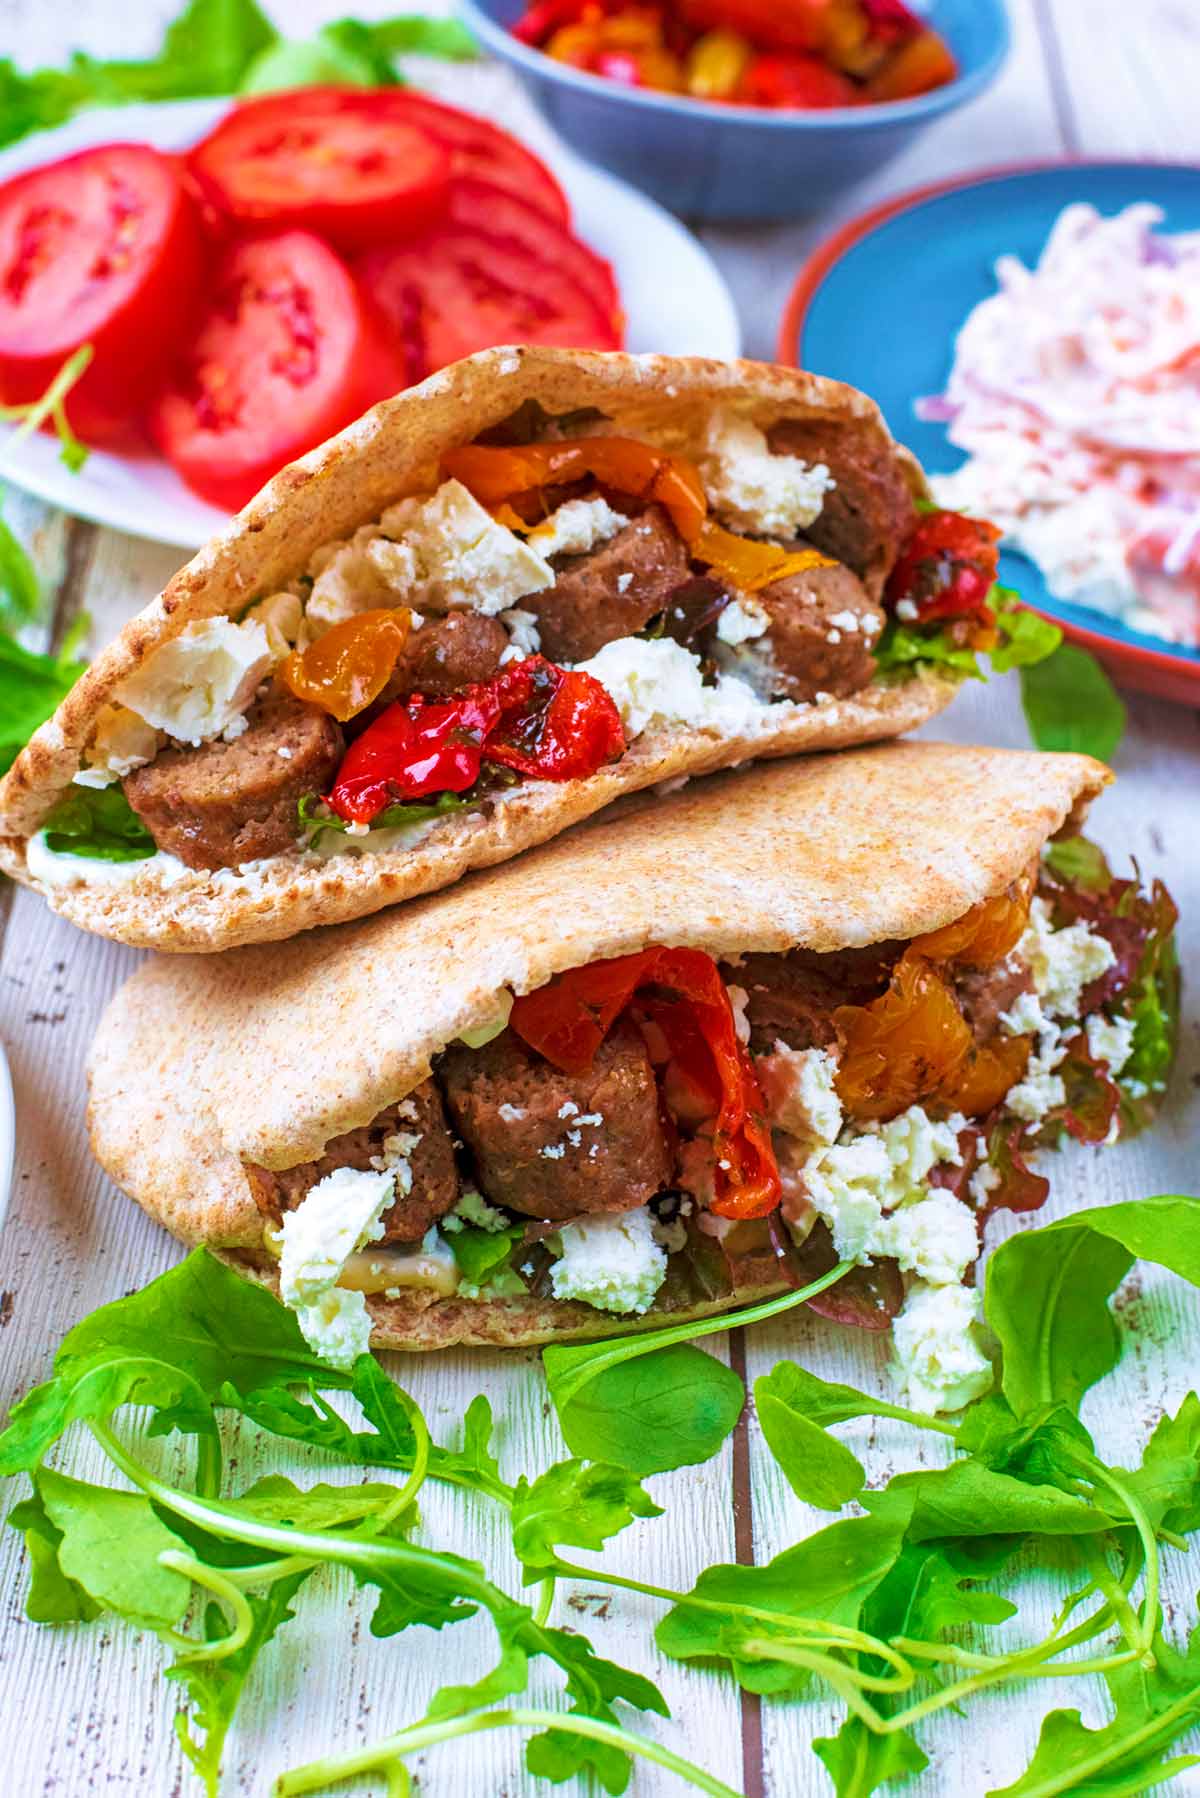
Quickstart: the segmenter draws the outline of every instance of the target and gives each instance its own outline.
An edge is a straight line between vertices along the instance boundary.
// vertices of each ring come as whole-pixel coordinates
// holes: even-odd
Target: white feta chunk
[[[325,1362],[343,1371],[349,1372],[359,1356],[369,1351],[372,1326],[363,1292],[334,1287],[323,1290],[318,1300],[293,1307],[301,1331],[309,1345]]]
[[[614,536],[629,523],[629,518],[613,509],[602,497],[591,499],[578,499],[567,501],[531,532],[526,542],[546,561],[559,554],[576,555],[588,553]]]
[[[732,599],[722,611],[717,623],[716,636],[722,642],[732,647],[760,637],[766,633],[770,624],[770,616],[764,607],[749,595]]]
[[[1109,1020],[1101,1011],[1088,1015],[1085,1027],[1089,1051],[1094,1059],[1107,1063],[1109,1073],[1114,1078],[1122,1072],[1132,1052],[1136,1026],[1132,1019],[1121,1017]]]
[[[958,1410],[989,1390],[993,1382],[993,1371],[982,1344],[980,1299],[978,1293],[960,1285],[930,1285],[919,1281],[910,1288],[902,1310],[893,1323],[893,1371],[908,1407],[925,1415]]]
[[[490,1233],[497,1233],[509,1227],[509,1220],[505,1213],[493,1206],[476,1190],[469,1189],[464,1191],[452,1211],[442,1219],[442,1227],[452,1233],[459,1231],[465,1226],[478,1228]]]
[[[876,1229],[870,1246],[873,1254],[893,1257],[903,1270],[938,1285],[960,1281],[967,1268],[977,1259],[980,1247],[975,1217],[969,1208],[944,1189],[932,1189],[927,1197],[902,1206],[882,1219]]]
[[[734,1023],[735,1033],[739,1042],[744,1046],[748,1045],[751,1037],[751,1028],[747,1013],[749,994],[744,988],[736,985],[727,985],[726,992],[729,1000]]]
[[[246,711],[273,662],[266,629],[254,620],[236,624],[226,617],[216,617],[188,624],[178,636],[161,645],[115,689],[115,697],[150,725],[181,741],[195,746],[219,736]]]
[[[633,739],[653,725],[661,727],[683,725],[703,729],[718,729],[732,734],[760,729],[769,707],[740,679],[722,675],[712,687],[703,683],[699,659],[671,638],[647,640],[627,636],[608,643],[579,667],[606,687],[618,707],[627,737]]]
[[[599,1309],[620,1314],[644,1314],[650,1307],[667,1271],[667,1256],[655,1240],[652,1215],[646,1207],[614,1215],[593,1215],[561,1228],[562,1257],[550,1267],[551,1286],[556,1298],[578,1300]]]
[[[515,608],[522,597],[554,585],[554,571],[544,557],[511,530],[496,521],[461,482],[445,481],[431,497],[405,499],[385,512],[380,524],[387,535],[398,539],[413,558],[413,580],[404,597],[425,611],[440,612],[457,608],[472,609],[491,617]]]
[[[84,753],[84,764],[74,777],[77,784],[98,787],[106,786],[152,760],[157,753],[158,743],[157,731],[131,708],[117,704],[108,704],[101,708],[91,742]]]
[[[1078,1018],[1083,989],[1115,964],[1116,957],[1110,943],[1082,921],[1056,930],[1053,925],[1050,906],[1044,898],[1035,897],[1031,906],[1029,924],[1018,946],[1030,964],[1036,990],[1047,1013],[1053,1017]]]
[[[351,539],[324,544],[311,558],[307,572],[315,579],[305,610],[306,626],[316,635],[362,611],[405,604],[418,579],[417,559],[408,543],[392,541],[376,524],[367,524],[356,531]]]
[[[502,665],[540,652],[540,632],[535,614],[520,608],[512,608],[500,614],[500,621],[509,633],[509,643],[499,658]]]
[[[777,1040],[773,1053],[756,1059],[755,1066],[772,1126],[812,1145],[834,1143],[842,1127],[843,1109],[835,1087],[837,1060],[828,1051],[820,1049],[797,1051]]]
[[[809,465],[794,456],[771,454],[765,435],[752,421],[728,409],[718,410],[710,420],[699,465],[710,503],[725,521],[740,529],[769,538],[788,540],[811,524],[820,512],[825,495],[835,484],[825,464]]]
[[[315,1184],[298,1206],[285,1213],[277,1239],[280,1249],[280,1290],[285,1303],[293,1307],[318,1304],[328,1290],[336,1284],[349,1257],[369,1240],[377,1240],[382,1231],[380,1216],[394,1198],[395,1181],[391,1172],[369,1172],[341,1166]]]
[[[262,600],[251,607],[246,615],[246,621],[260,624],[266,633],[272,659],[276,664],[298,647],[303,647],[307,637],[304,606],[299,596],[287,591],[281,591]]]

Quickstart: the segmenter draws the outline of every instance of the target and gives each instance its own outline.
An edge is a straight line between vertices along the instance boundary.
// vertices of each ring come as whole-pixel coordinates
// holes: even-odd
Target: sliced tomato
[[[383,239],[417,234],[442,213],[451,170],[445,150],[417,123],[404,120],[374,92],[353,89],[317,88],[267,95],[238,103],[189,154],[188,168],[205,198],[243,225],[314,230],[342,248],[358,248]]]
[[[109,441],[130,433],[189,322],[189,299],[198,289],[203,253],[200,219],[173,160],[138,144],[112,144],[94,148],[16,177],[0,189],[0,400],[17,405],[39,398],[65,360],[84,343],[93,345],[93,360],[66,400],[73,428],[86,443]]]
[[[479,116],[442,103],[410,89],[386,89],[374,95],[378,104],[392,115],[419,127],[440,144],[449,157],[452,176],[474,176],[502,188],[566,226],[570,224],[569,204],[554,175],[538,157],[511,134]]]
[[[359,278],[407,346],[409,378],[415,380],[475,351],[503,344],[536,344],[605,349],[620,348],[621,336],[616,322],[563,269],[534,260],[525,249],[468,227],[448,226],[413,242],[368,252],[354,265]]]
[[[349,423],[372,404],[403,385],[403,370],[388,331],[336,253],[313,235],[297,231],[235,243],[217,267],[208,304],[181,362],[153,408],[151,427],[157,444],[186,482],[211,502],[234,510],[247,502],[272,474]]]
[[[489,180],[465,175],[452,181],[448,217],[455,224],[467,227],[526,251],[535,260],[563,269],[605,313],[615,317],[620,313],[619,293],[611,265],[539,208]]]

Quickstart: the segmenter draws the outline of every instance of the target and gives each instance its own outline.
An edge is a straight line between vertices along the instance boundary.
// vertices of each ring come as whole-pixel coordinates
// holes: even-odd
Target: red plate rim
[[[1173,159],[1153,159],[1091,156],[1046,158],[988,167],[923,185],[876,204],[837,229],[815,249],[804,264],[784,306],[776,347],[776,359],[785,366],[800,367],[803,324],[816,294],[830,271],[852,247],[889,219],[944,194],[998,179],[1062,167],[1116,167],[1196,169],[1196,164]],[[1163,650],[1120,642],[1100,631],[1077,626],[1052,613],[1039,613],[1061,628],[1066,638],[1125,671],[1131,684],[1194,705],[1200,698],[1200,664]]]

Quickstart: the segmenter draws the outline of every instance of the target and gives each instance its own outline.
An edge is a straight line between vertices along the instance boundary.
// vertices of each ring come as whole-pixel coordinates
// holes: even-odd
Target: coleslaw
[[[996,262],[998,291],[973,309],[957,337],[953,367],[944,395],[917,403],[922,418],[947,423],[950,441],[969,453],[962,468],[932,479],[939,504],[986,515],[1002,527],[1009,544],[1038,563],[1052,594],[1118,616],[1125,624],[1189,646],[1200,646],[1200,232],[1170,236],[1156,231],[1164,216],[1158,207],[1140,202],[1107,219],[1086,203],[1069,206],[1059,215],[1035,269],[1008,255]]]

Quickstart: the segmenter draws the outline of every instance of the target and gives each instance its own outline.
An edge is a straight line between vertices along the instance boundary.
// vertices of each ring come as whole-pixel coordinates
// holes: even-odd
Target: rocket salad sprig
[[[367,1748],[329,1755],[278,1777],[277,1794],[313,1792],[365,1772],[385,1776],[390,1793],[408,1793],[407,1756],[480,1730],[526,1730],[529,1773],[557,1783],[589,1769],[610,1794],[626,1789],[632,1757],[648,1759],[716,1798],[734,1798],[723,1782],[623,1723],[617,1705],[668,1716],[663,1696],[646,1677],[599,1657],[585,1636],[549,1624],[559,1579],[644,1593],[667,1607],[655,1631],[658,1650],[675,1660],[722,1664],[743,1688],[785,1702],[824,1686],[846,1706],[838,1735],[814,1742],[839,1798],[859,1798],[928,1764],[914,1731],[988,1687],[1092,1673],[1105,1681],[1113,1717],[1093,1730],[1072,1710],[1051,1711],[1026,1774],[994,1798],[1140,1792],[1200,1762],[1172,1745],[1200,1719],[1200,1630],[1181,1648],[1164,1634],[1160,1560],[1200,1526],[1200,1403],[1194,1394],[1157,1426],[1134,1467],[1108,1466],[1077,1415],[1083,1395],[1115,1368],[1122,1345],[1108,1301],[1139,1256],[1200,1286],[1200,1201],[1169,1196],[1083,1213],[1001,1244],[989,1262],[984,1309],[998,1348],[998,1389],[952,1421],[926,1418],[783,1362],[755,1383],[764,1439],[799,1496],[834,1511],[853,1498],[861,1507],[759,1566],[711,1566],[683,1593],[570,1559],[570,1550],[600,1551],[634,1521],[663,1515],[641,1483],[630,1406],[692,1418],[651,1462],[687,1465],[716,1452],[741,1401],[740,1382],[690,1340],[730,1321],[715,1318],[604,1344],[547,1351],[551,1389],[571,1447],[584,1451],[536,1475],[505,1479],[491,1447],[492,1411],[482,1395],[467,1409],[460,1447],[436,1445],[414,1401],[365,1355],[347,1376],[323,1365],[304,1342],[290,1313],[201,1250],[144,1290],[92,1314],[63,1340],[52,1377],[18,1405],[0,1442],[0,1473],[29,1475],[32,1489],[8,1517],[25,1535],[32,1570],[26,1610],[37,1622],[84,1623],[107,1612],[157,1632],[174,1657],[166,1675],[187,1694],[178,1739],[211,1794],[217,1793],[222,1750],[252,1664],[296,1613],[296,1599],[317,1567],[341,1568],[375,1594],[371,1632],[381,1638],[487,1613],[497,1636],[497,1663],[472,1682],[435,1692],[423,1717]],[[499,1588],[477,1562],[414,1542],[421,1486],[431,1477],[481,1493],[504,1509],[532,1605]],[[230,1492],[222,1441],[223,1411],[352,1466],[390,1470],[397,1478],[302,1488],[277,1474]],[[865,1415],[937,1431],[954,1446],[949,1466],[902,1475],[873,1490],[856,1455],[830,1430]],[[1065,1575],[1064,1597],[1049,1635],[1023,1646],[992,1651],[978,1635],[1016,1614],[998,1585],[1018,1555]],[[48,1464],[47,1456],[73,1424],[88,1427],[124,1486],[82,1481]],[[559,1668],[569,1709],[524,1704],[530,1664],[542,1658]],[[136,1443],[114,1422],[124,1405],[150,1407],[150,1423]],[[159,1443],[173,1432],[193,1445],[190,1480]],[[742,1314],[742,1322],[804,1300],[791,1293]],[[348,1393],[363,1419],[352,1423],[324,1394]]]

